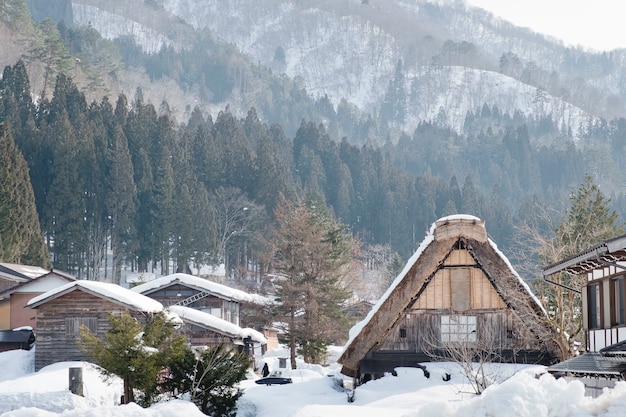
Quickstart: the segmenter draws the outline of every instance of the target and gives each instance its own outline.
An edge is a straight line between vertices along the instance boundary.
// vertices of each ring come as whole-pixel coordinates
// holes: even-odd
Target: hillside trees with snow
[[[214,119],[195,108],[184,123],[174,120],[166,102],[155,108],[138,88],[132,102],[121,94],[112,105],[107,98],[87,104],[85,95],[64,74],[56,78],[53,98],[33,104],[23,61],[3,70],[0,119],[11,127],[15,143],[27,162],[41,228],[53,258],[53,266],[85,278],[118,281],[123,267],[142,273],[157,268],[164,273],[187,270],[218,258],[223,246],[215,233],[215,191],[221,187],[235,189],[271,219],[281,194],[291,201],[316,192],[322,204],[365,245],[387,245],[406,260],[434,218],[469,210],[492,225],[493,237],[505,250],[512,241],[513,225],[525,219],[518,208],[534,198],[558,202],[564,199],[572,182],[582,178],[584,165],[597,168],[597,174],[615,172],[624,135],[619,120],[586,126],[595,137],[606,133],[611,139],[611,153],[592,140],[582,148],[563,138],[539,144],[530,140],[526,129],[539,129],[539,122],[484,106],[466,117],[477,133],[468,137],[434,123],[422,123],[412,134],[403,134],[397,143],[354,145],[347,138],[337,139],[333,126],[302,120],[293,138],[279,125],[266,126],[253,108],[242,120],[226,109]],[[251,274],[259,281],[265,270],[256,235],[235,236],[228,241],[229,277]],[[351,106],[346,102],[337,109],[336,118],[352,113]],[[621,214],[624,199],[618,193],[612,203]],[[375,127],[365,128],[356,126],[365,136],[377,131]],[[332,106],[327,103],[325,112],[332,116]],[[518,127],[505,130],[508,122]]]

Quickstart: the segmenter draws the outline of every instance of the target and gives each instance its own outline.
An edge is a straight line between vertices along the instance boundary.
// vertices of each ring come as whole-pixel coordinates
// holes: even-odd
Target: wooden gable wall
[[[444,264],[444,268],[439,270],[412,307],[413,310],[449,310],[457,312],[480,309],[505,309],[506,305],[485,274],[478,266],[467,250],[459,249],[451,252],[450,256]]]
[[[130,311],[119,305],[107,300],[79,290],[76,290],[40,305],[37,309],[37,335],[35,359],[35,371],[53,363],[65,361],[77,361],[88,360],[79,348],[77,343],[79,339],[79,329],[81,324],[85,325],[98,337],[103,338],[106,332],[110,330],[109,319],[109,314],[120,316],[126,311],[143,322],[146,318],[142,313]]]

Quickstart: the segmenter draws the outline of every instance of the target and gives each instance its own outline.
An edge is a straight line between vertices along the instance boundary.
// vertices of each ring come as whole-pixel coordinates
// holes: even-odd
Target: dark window
[[[407,334],[406,328],[400,328],[400,338],[406,338]]]
[[[589,329],[597,329],[601,328],[601,313],[600,290],[600,285],[596,283],[588,286],[588,302],[589,312],[588,310],[589,318]]]
[[[611,325],[615,326],[618,325],[625,325],[624,284],[624,276],[620,276],[615,279],[611,282],[611,293],[612,309],[611,314],[612,316]]]

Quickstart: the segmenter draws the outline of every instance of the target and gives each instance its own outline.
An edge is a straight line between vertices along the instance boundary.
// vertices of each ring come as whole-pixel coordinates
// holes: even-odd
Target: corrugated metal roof
[[[602,355],[607,356],[626,356],[626,340],[623,340],[625,341],[618,342],[604,348],[599,351]]]
[[[626,261],[626,235],[607,240],[576,255],[546,267],[543,271],[543,276],[548,276],[560,272],[565,272],[576,275],[588,272],[592,270],[601,268],[607,265],[622,261]]]
[[[617,377],[621,378],[626,369],[626,360],[621,358],[605,356],[599,353],[585,353],[576,357],[551,366],[547,369],[551,374],[564,373],[573,374],[577,376],[594,376]]]

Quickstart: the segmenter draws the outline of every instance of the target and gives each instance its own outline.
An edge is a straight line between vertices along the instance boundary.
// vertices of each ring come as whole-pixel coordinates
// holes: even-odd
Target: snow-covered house
[[[550,364],[555,362],[556,349],[551,340],[556,331],[547,323],[545,310],[505,257],[487,236],[484,221],[470,215],[456,215],[440,219],[434,223],[424,240],[401,272],[364,320],[351,329],[349,339],[338,362],[342,364],[342,373],[356,379],[357,383],[391,372],[398,366],[417,366],[422,362],[446,358],[452,346],[468,346],[491,352],[495,361]]]
[[[36,309],[37,333],[35,360],[35,366],[36,370],[53,363],[65,361],[87,360],[77,345],[79,338],[81,325],[85,325],[94,334],[102,338],[110,328],[109,321],[109,314],[120,316],[125,312],[143,322],[151,315],[163,310],[162,304],[155,300],[124,288],[115,284],[92,281],[76,280],[51,290],[31,299],[27,304],[27,308]]]
[[[206,312],[189,307],[178,305],[172,305],[167,308],[178,316],[182,320],[183,325],[178,331],[186,337],[191,347],[206,346],[213,346],[221,344],[232,345],[237,345],[239,349],[246,352],[249,356],[253,357],[256,352],[260,354],[264,353],[267,340],[262,333],[250,328],[242,328],[237,325]]]
[[[587,352],[553,366],[548,369],[552,374],[574,376],[583,379],[589,394],[594,394],[606,387],[612,387],[616,381],[626,379],[626,288],[625,284],[626,274],[626,234],[600,243],[572,257],[565,259],[543,269],[543,275],[550,282],[550,276],[559,273],[567,273],[573,275],[582,275],[586,277],[586,283],[580,290],[582,301],[582,321],[586,342]]]
[[[57,270],[52,270],[45,273],[34,278],[26,280],[10,288],[0,292],[0,329],[13,329],[27,326],[36,330],[35,312],[30,309],[24,309],[29,300],[50,290],[75,280],[73,276]]]
[[[236,289],[203,278],[181,273],[178,273],[158,278],[131,288],[131,291],[145,295],[157,300],[165,306],[177,305],[190,307],[213,315],[236,325],[241,326],[240,315],[242,304],[252,306],[263,306],[271,301],[265,297]]]

